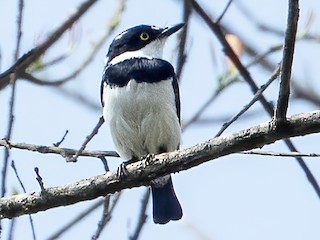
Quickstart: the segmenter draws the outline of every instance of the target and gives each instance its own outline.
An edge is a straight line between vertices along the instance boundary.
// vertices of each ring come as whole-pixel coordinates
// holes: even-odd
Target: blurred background
[[[145,0],[97,1],[37,62],[27,69],[36,79],[50,82],[68,78],[65,83],[57,86],[40,85],[30,79],[17,79],[15,91],[14,118],[11,141],[50,146],[59,141],[68,129],[68,134],[60,146],[79,149],[86,137],[93,129],[102,113],[100,102],[100,83],[104,64],[103,59],[112,40],[117,34],[130,27],[141,24],[164,26],[180,23],[188,16],[187,35],[185,46],[185,60],[180,77],[180,89],[183,131],[181,148],[186,148],[214,137],[225,122],[232,118],[252,99],[253,95],[249,87],[226,58],[221,45],[200,16],[194,11],[187,15],[188,1],[169,0],[163,1]],[[151,202],[146,210],[147,218],[139,239],[230,240],[305,239],[314,240],[319,239],[320,206],[319,198],[294,158],[233,154],[173,175],[174,185],[184,211],[183,220],[163,225],[155,225],[152,220]],[[245,66],[249,65],[248,70],[259,87],[268,81],[273,70],[281,60],[288,8],[288,1],[234,0],[219,23],[231,34],[228,38]],[[300,2],[300,16],[293,68],[293,81],[289,110],[290,115],[319,109],[319,89],[320,21],[319,17],[320,1],[305,0]],[[38,167],[45,187],[60,186],[105,173],[104,167],[99,158],[80,157],[76,163],[67,163],[64,157],[57,154],[43,154],[11,149],[6,179],[6,196],[23,192],[10,164],[12,159],[27,192],[41,191],[33,168]],[[20,56],[41,43],[75,11],[83,1],[48,1],[24,0]],[[98,239],[129,239],[135,230],[145,187],[123,190],[108,223]],[[2,0],[0,4],[0,72],[4,72],[14,63],[17,29],[18,1]],[[47,239],[95,203],[98,199],[69,206],[52,209],[32,215],[37,239]],[[104,209],[101,205],[57,239],[91,239],[97,228]],[[259,102],[252,107],[222,134],[228,134],[271,120]],[[9,238],[12,220],[2,220],[1,239],[33,239],[28,215],[15,219],[14,230]],[[11,88],[10,84],[0,89],[0,137],[5,138],[9,128]],[[104,124],[87,146],[87,150],[115,150],[108,129]],[[319,153],[319,133],[292,139],[300,153]],[[178,68],[180,34],[168,39],[163,57]],[[214,20],[221,15],[229,1],[225,0],[211,1],[197,1]],[[306,164],[320,183],[319,158],[305,158]],[[276,103],[278,92],[278,79],[264,93],[270,103]],[[268,151],[289,152],[284,143],[280,141],[262,149]],[[107,158],[110,169],[115,170],[121,162],[119,158]],[[251,64],[256,57],[268,53],[255,64]],[[5,149],[1,148],[1,165],[4,161]],[[205,111],[198,112],[206,104]],[[93,61],[86,62],[91,56]]]

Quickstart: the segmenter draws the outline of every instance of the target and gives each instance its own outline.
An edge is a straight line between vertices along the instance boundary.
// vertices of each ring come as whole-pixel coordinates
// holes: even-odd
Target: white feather
[[[180,137],[181,133],[179,121],[176,111],[175,97],[172,85],[172,80],[167,80],[154,83],[138,83],[132,79],[125,87],[111,87],[105,84],[103,98],[105,103],[103,112],[106,122],[109,123],[110,131],[116,148],[121,157],[128,160],[132,159],[133,156],[142,157],[149,153],[158,153],[159,147],[164,146],[169,151],[173,151],[177,149],[180,143]]]
[[[151,59],[152,58],[161,58],[163,53],[163,49],[165,42],[166,38],[161,38],[163,39],[159,39],[155,40],[148,44],[144,47],[138,50],[134,51],[128,51],[121,54],[113,58],[110,63],[112,65],[116,64],[128,59],[135,58],[143,57]]]

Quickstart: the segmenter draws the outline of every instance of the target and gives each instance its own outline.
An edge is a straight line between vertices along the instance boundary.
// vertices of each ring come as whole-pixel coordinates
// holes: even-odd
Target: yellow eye
[[[147,41],[149,38],[149,34],[145,32],[144,32],[140,34],[140,39],[144,41]]]

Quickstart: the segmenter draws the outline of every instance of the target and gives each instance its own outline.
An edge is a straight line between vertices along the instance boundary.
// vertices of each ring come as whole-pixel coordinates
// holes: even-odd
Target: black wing
[[[133,59],[123,61],[119,63],[113,65],[109,65],[104,73],[104,79],[111,87],[115,86],[120,87],[126,86],[131,79],[135,79],[138,83],[143,82],[152,83],[170,79],[175,76],[174,70],[171,64],[164,60],[160,59],[136,58],[131,58]]]
[[[177,114],[179,121],[180,125],[181,124],[181,120],[180,117],[181,113],[180,100],[179,87],[178,82],[176,76],[174,76],[172,82],[172,84],[175,96],[175,102],[176,106]]]
[[[100,87],[100,99],[102,107],[104,107],[103,95],[104,89],[105,84],[108,84],[106,72],[106,68],[103,73],[102,79]]]

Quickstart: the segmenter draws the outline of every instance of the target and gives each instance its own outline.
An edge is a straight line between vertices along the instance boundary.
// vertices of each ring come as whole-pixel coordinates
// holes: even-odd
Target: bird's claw
[[[117,175],[119,179],[121,179],[126,175],[127,171],[125,162],[124,162],[122,163],[121,163],[117,170]]]
[[[154,158],[155,154],[151,153],[147,154],[143,159],[145,160],[146,165],[148,165],[153,162],[152,161]]]
[[[120,179],[124,177],[128,172],[126,168],[127,165],[132,163],[136,161],[133,159],[126,161],[121,163],[117,170],[117,175]]]

